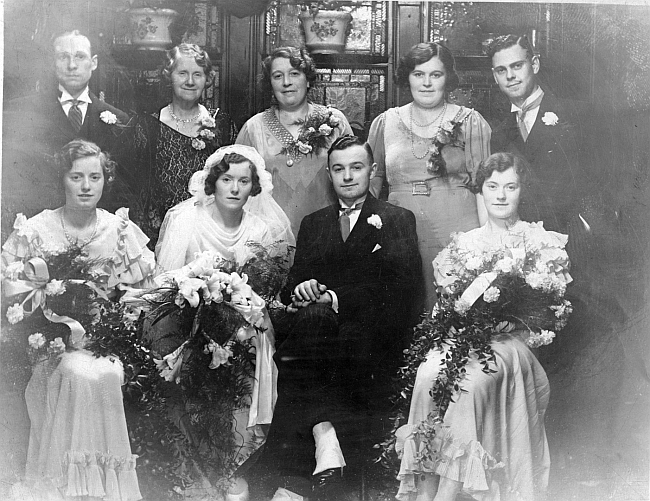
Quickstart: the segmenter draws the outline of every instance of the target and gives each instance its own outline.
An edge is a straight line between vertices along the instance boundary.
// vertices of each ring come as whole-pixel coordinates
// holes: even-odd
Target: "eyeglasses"
[[[56,61],[61,63],[68,62],[72,60],[77,64],[85,62],[91,59],[89,55],[82,52],[78,52],[73,55],[68,53],[57,53],[55,56]]]

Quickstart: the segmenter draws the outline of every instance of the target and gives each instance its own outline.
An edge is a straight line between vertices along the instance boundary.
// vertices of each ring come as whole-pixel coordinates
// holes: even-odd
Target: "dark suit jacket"
[[[47,208],[51,209],[62,206],[65,201],[65,196],[54,165],[54,156],[65,144],[78,137],[97,143],[102,150],[109,152],[118,163],[118,180],[110,190],[114,193],[120,193],[120,171],[128,159],[132,134],[128,126],[130,118],[127,114],[89,94],[92,101],[88,106],[84,122],[79,132],[75,132],[60,104],[56,92],[12,100],[5,103],[3,127],[2,222],[3,240],[7,235],[16,213],[21,212],[30,217]],[[114,211],[122,203],[106,189],[100,205],[109,210]],[[105,111],[113,113],[118,119],[118,124],[110,125],[101,120],[100,114]]]
[[[587,181],[585,168],[588,164],[589,153],[584,146],[580,113],[575,102],[558,99],[549,92],[545,92],[536,120],[525,143],[518,129],[516,113],[512,114],[492,131],[491,142],[491,149],[493,153],[505,151],[515,153],[527,159],[531,166],[532,174],[529,188],[521,199],[519,212],[522,219],[529,221],[543,221],[546,229],[557,231],[566,232],[569,221],[576,216],[582,191]],[[559,119],[557,125],[546,125],[542,119],[548,113],[554,113]]]
[[[283,296],[285,303],[289,303],[291,291],[301,282],[314,278],[336,293],[339,303],[339,323],[364,317],[372,317],[374,325],[390,337],[406,334],[416,321],[422,306],[422,285],[421,260],[418,249],[415,218],[412,212],[379,200],[368,194],[356,224],[346,242],[342,240],[338,220],[338,205],[333,205],[312,213],[303,219],[298,236],[295,258]],[[376,214],[381,220],[381,230],[368,222],[368,218]]]

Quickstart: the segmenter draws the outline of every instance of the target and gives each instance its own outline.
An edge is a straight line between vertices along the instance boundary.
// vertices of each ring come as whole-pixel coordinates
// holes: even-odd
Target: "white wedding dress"
[[[246,244],[253,243],[263,246],[272,256],[279,252],[287,252],[287,243],[278,237],[262,219],[245,210],[238,231],[231,233],[227,232],[214,222],[209,211],[210,203],[204,205],[195,199],[190,199],[169,210],[162,225],[160,237],[156,249],[157,263],[161,272],[173,272],[194,260],[200,253],[208,251],[227,260],[233,260],[239,265],[245,264],[252,255],[251,248]],[[265,309],[265,317],[261,332],[248,325],[248,334],[256,350],[255,378],[249,407],[241,409],[236,415],[236,439],[241,449],[238,460],[240,465],[265,442],[265,431],[263,426],[271,423],[274,408],[277,397],[277,369],[273,360],[275,349],[275,338],[273,326]]]

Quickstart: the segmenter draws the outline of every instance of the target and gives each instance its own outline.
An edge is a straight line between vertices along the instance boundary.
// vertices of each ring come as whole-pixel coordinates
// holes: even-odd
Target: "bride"
[[[426,430],[438,408],[432,397],[432,385],[442,370],[448,348],[431,350],[417,370],[407,423],[396,431],[396,449],[401,455],[399,501],[453,501],[459,493],[481,501],[534,500],[544,496],[548,483],[550,462],[544,422],[550,391],[546,373],[529,347],[549,343],[540,336],[555,334],[546,330],[534,335],[521,321],[510,330],[491,332],[489,344],[495,359],[488,364],[493,373],[486,373],[475,356],[470,357],[465,368],[466,374],[458,381],[464,392],[454,395],[433,438]],[[567,236],[544,230],[543,224],[520,221],[518,214],[519,197],[525,186],[527,166],[524,160],[509,153],[495,153],[481,163],[476,176],[476,183],[484,199],[489,219],[484,226],[458,235],[433,261],[436,281],[453,299],[458,278],[474,266],[470,263],[476,256],[523,255],[536,244],[551,257],[553,266],[540,266],[538,276],[543,272],[563,290],[572,279],[567,272],[568,260],[565,250]],[[498,264],[490,266],[490,256],[487,262],[492,271],[480,274],[465,291],[455,305],[465,298],[470,289],[476,298],[484,294],[483,304],[498,300],[487,296],[495,281],[480,288],[474,287],[487,275],[497,276]],[[533,308],[542,309],[547,305],[521,305],[521,310]],[[434,323],[445,321],[434,309]],[[546,261],[540,258],[534,265],[546,265]],[[466,305],[471,309],[477,298]],[[562,327],[561,322],[557,322],[555,329]]]
[[[254,148],[242,145],[232,145],[221,148],[208,158],[204,169],[194,174],[189,184],[189,190],[193,197],[171,208],[165,217],[155,251],[160,270],[164,272],[177,269],[191,262],[197,253],[207,250],[214,251],[226,259],[240,258],[245,254],[246,244],[250,241],[266,245],[275,242],[282,242],[294,246],[295,241],[287,216],[272,198],[271,174],[265,170],[264,160]]]
[[[242,266],[253,256],[250,244],[261,247],[271,256],[287,253],[295,243],[288,218],[272,197],[271,175],[265,169],[264,160],[253,147],[241,145],[221,147],[207,159],[204,170],[194,174],[188,187],[193,197],[170,209],[165,218],[156,248],[157,264],[162,275],[157,281],[190,269],[194,261],[207,252]],[[262,331],[251,331],[255,348],[255,377],[249,407],[235,414],[235,434],[241,450],[240,464],[265,442],[265,427],[271,423],[277,393],[276,389],[277,371],[272,358],[274,351],[274,329],[265,310]],[[170,338],[164,332],[174,328],[173,321],[168,317],[150,327],[153,340],[152,348],[164,355],[174,348],[157,346],[155,338]]]

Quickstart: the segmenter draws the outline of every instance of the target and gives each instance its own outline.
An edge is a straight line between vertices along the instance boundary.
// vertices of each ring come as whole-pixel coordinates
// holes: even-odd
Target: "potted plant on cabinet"
[[[172,43],[172,39],[170,33],[170,27],[174,21],[178,16],[178,11],[170,7],[175,6],[167,0],[128,0],[128,4],[127,13],[129,17],[131,25],[131,42],[137,49],[154,50],[165,50],[171,47]]]
[[[345,43],[352,18],[351,12],[354,8],[354,2],[323,0],[320,1],[302,4],[300,18],[304,30],[306,46],[311,53],[329,54],[342,52],[345,47]]]

